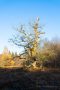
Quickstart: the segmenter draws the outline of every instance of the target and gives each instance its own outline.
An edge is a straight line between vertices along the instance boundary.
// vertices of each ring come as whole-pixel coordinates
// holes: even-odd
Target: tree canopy
[[[11,40],[14,44],[20,47],[23,47],[25,51],[25,53],[28,53],[31,57],[36,55],[38,53],[40,42],[40,38],[41,34],[44,34],[44,32],[42,32],[42,27],[43,26],[39,25],[39,18],[37,18],[35,22],[31,25],[32,29],[32,33],[30,32],[31,30],[29,29],[29,32],[25,32],[28,30],[25,30],[24,25],[22,25],[16,29],[18,32],[19,33],[15,35]]]

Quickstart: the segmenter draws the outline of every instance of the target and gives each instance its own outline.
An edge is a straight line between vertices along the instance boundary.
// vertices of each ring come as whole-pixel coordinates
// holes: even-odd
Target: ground
[[[6,68],[1,68],[0,71],[0,90],[60,90],[60,71],[42,71],[38,70],[34,71],[28,71],[21,68],[8,69]]]

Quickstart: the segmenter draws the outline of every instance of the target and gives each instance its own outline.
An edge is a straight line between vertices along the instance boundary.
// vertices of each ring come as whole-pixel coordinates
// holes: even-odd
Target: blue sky
[[[34,21],[38,15],[40,17],[40,21],[42,25],[46,25],[44,26],[44,30],[45,34],[46,32],[45,37],[49,39],[56,37],[59,37],[60,39],[60,0],[0,0],[0,53],[2,52],[4,47],[7,46],[10,51],[18,52],[22,50],[20,47],[20,49],[16,46],[15,45],[8,42],[8,39],[12,37],[12,36],[15,32],[13,28],[14,27],[20,26],[18,25],[20,24],[28,24],[30,22]]]

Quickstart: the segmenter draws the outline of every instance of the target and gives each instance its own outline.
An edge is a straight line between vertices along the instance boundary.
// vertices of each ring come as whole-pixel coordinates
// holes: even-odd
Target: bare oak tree
[[[25,53],[26,53],[31,57],[33,57],[37,55],[38,53],[40,42],[40,38],[41,34],[43,34],[45,33],[40,30],[42,30],[42,26],[40,25],[39,24],[39,19],[38,17],[32,26],[31,24],[32,29],[32,33],[30,32],[26,32],[25,28],[24,30],[24,25],[21,25],[19,28],[15,29],[19,32],[18,33],[17,35],[13,37],[14,38],[10,40],[16,45],[20,47],[23,47],[25,51]],[[29,29],[29,31],[30,31],[30,30]]]

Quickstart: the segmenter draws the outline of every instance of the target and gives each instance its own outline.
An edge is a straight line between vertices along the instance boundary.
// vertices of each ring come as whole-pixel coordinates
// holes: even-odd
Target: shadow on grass
[[[59,90],[60,88],[60,72],[56,72],[46,71],[38,71],[40,70],[36,71],[32,71],[34,72],[30,71],[32,72],[23,69],[21,68],[14,68],[10,69],[4,68],[0,68],[0,90]]]

